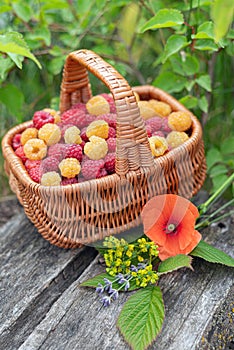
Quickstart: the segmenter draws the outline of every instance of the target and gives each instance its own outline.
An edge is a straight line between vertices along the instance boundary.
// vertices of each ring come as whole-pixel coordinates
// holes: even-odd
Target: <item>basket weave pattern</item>
[[[100,79],[108,88],[113,96],[117,112],[117,120],[116,173],[102,178],[72,185],[48,187],[40,185],[31,180],[21,161],[15,154],[11,146],[12,139],[16,133],[21,133],[31,122],[26,122],[11,129],[4,137],[2,145],[6,171],[10,176],[10,184],[24,208],[26,214],[38,229],[42,236],[53,244],[66,248],[76,247],[99,240],[110,234],[115,234],[136,226],[141,223],[141,211],[146,202],[155,195],[166,193],[176,193],[190,199],[200,188],[205,180],[206,168],[201,126],[196,117],[192,116],[192,129],[190,137],[183,145],[156,159],[152,157],[144,122],[140,115],[138,106],[133,91],[137,92],[142,100],[157,99],[168,103],[173,111],[188,110],[171,96],[160,89],[150,86],[143,86],[131,88],[123,77],[110,65],[92,51],[80,50],[69,54],[64,67],[60,98],[60,112],[64,112],[78,102],[87,102],[92,96],[88,75],[88,71]]]

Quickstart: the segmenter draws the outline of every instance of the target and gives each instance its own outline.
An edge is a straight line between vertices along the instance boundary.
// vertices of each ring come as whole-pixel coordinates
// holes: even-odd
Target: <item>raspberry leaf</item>
[[[230,256],[222,251],[216,248],[202,240],[201,240],[197,246],[190,254],[193,256],[199,257],[209,262],[222,264],[227,266],[234,267],[234,259]]]
[[[155,339],[160,331],[164,320],[164,305],[161,291],[158,286],[150,286],[139,290],[130,297],[123,307],[117,321],[117,326],[127,342],[134,350],[145,350]]]
[[[191,269],[192,269],[191,262],[192,262],[192,258],[189,256],[182,254],[180,254],[173,257],[171,257],[161,262],[158,267],[158,272],[159,274],[163,274],[171,272],[180,268],[187,267]]]

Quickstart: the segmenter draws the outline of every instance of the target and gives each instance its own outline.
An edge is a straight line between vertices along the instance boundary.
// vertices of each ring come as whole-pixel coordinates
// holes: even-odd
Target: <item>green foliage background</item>
[[[11,127],[23,121],[31,119],[34,111],[47,107],[58,107],[62,69],[67,53],[82,48],[93,50],[114,66],[127,80],[130,85],[152,84],[161,88],[173,95],[196,114],[203,126],[208,168],[207,189],[212,193],[233,171],[234,166],[233,103],[233,44],[234,32],[232,25],[234,4],[232,0],[165,0],[161,1],[97,0],[55,0],[51,1],[21,0],[2,0],[0,10],[0,138]],[[1,160],[0,170],[1,196],[6,195],[10,193]],[[104,86],[95,78],[90,76],[94,94],[104,91]]]

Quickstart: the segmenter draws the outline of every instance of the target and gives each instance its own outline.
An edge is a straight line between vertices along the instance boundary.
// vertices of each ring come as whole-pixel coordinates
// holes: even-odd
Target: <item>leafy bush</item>
[[[84,1],[60,0],[36,2],[32,0],[3,0],[1,8],[0,37],[0,138],[11,126],[32,118],[34,111],[49,106],[58,107],[62,68],[67,54],[72,51],[82,48],[91,49],[115,66],[118,71],[126,78],[130,85],[151,84],[159,87],[173,95],[200,118],[204,128],[204,136],[208,160],[208,177],[207,188],[213,191],[234,169],[231,151],[233,123],[232,95],[233,89],[231,78],[233,74],[233,29],[229,29],[233,16],[234,3],[230,0],[153,1],[149,0],[133,1],[123,0],[107,1],[100,0]],[[103,91],[103,86],[98,80],[90,76],[94,94]],[[4,179],[2,174],[2,184]]]

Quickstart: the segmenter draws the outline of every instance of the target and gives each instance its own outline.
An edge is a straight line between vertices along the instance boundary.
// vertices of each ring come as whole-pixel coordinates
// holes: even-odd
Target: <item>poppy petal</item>
[[[195,223],[195,218],[191,211],[189,209],[178,227],[178,238],[180,249],[183,250],[190,244],[193,239],[193,235]]]
[[[193,238],[190,244],[180,253],[185,254],[186,254],[186,255],[190,253],[198,244],[202,238],[201,234],[197,231],[195,230],[194,229]]]
[[[165,225],[165,220],[164,218],[159,211],[157,212],[161,215],[159,217],[152,227],[146,231],[145,226],[144,227],[144,231],[145,235],[158,245],[164,245],[166,241],[167,237],[167,236],[164,230],[163,229]]]

